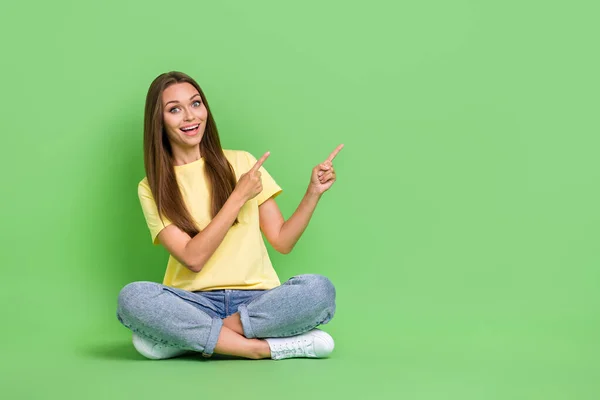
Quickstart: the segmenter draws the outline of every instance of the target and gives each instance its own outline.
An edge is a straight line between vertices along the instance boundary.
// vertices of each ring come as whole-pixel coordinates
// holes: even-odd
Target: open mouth
[[[189,136],[193,136],[197,134],[199,129],[199,125],[201,124],[195,124],[197,125],[192,125],[185,127],[180,128],[180,129],[185,135]]]

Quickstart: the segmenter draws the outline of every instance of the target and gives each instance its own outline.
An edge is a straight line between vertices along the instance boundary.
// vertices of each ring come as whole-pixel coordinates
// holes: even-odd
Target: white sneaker
[[[266,339],[271,349],[271,358],[276,360],[295,357],[321,358],[326,357],[334,350],[334,339],[327,333],[318,329],[314,329],[303,334],[289,337],[277,338],[270,338]]]
[[[133,344],[136,350],[142,355],[147,358],[152,359],[164,359],[176,357],[183,354],[188,351],[182,349],[162,344],[146,338],[140,336],[134,333],[133,336]]]

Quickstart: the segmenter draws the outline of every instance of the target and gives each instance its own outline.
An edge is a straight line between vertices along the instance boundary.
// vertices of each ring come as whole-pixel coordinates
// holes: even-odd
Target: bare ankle
[[[256,339],[255,340],[255,345],[252,354],[252,359],[260,359],[269,358],[271,357],[270,348],[266,340]]]

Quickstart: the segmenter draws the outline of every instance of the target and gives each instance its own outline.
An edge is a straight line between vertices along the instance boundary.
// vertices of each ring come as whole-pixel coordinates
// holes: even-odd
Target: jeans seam
[[[117,318],[122,324],[133,332],[145,338],[161,344],[180,349],[186,349],[174,343],[164,339],[156,337],[150,334],[143,330],[133,326],[125,322],[121,316],[117,313]]]
[[[224,307],[225,305],[224,315],[227,316],[229,315],[230,292],[225,291],[224,302]]]

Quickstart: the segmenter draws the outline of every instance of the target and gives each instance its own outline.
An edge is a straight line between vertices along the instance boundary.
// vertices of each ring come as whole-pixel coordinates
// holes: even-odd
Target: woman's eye
[[[201,102],[197,100],[198,101],[195,101],[192,103],[194,107],[199,107],[201,104]]]
[[[170,109],[169,112],[171,113],[175,113],[175,110],[179,110],[179,107],[174,107]]]

